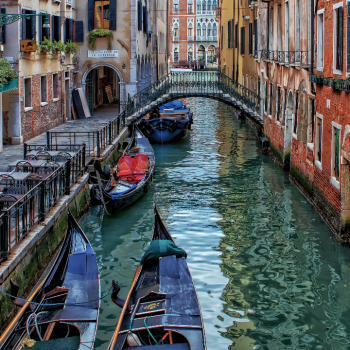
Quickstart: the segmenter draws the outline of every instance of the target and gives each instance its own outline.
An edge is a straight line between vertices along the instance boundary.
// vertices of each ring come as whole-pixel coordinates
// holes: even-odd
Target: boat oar
[[[137,281],[139,274],[141,270],[142,265],[140,265],[137,269],[135,273],[134,278],[131,285],[129,292],[125,300],[124,306],[121,312],[121,314],[118,321],[112,340],[110,344],[109,349],[114,349],[116,342],[120,329],[123,319],[129,303],[132,293]]]
[[[46,280],[46,278],[45,277],[35,290],[28,298],[26,302],[21,309],[14,318],[10,324],[6,329],[4,333],[1,335],[0,340],[0,344],[3,342],[11,330],[18,321],[18,320],[22,315],[30,304],[30,303],[36,295]]]

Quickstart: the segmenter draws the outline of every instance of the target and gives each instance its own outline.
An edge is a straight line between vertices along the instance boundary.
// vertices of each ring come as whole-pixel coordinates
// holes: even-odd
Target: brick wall
[[[65,93],[64,89],[65,83],[63,71],[59,72],[59,77],[63,80],[59,80],[58,89],[58,93],[59,99],[54,101],[53,96],[53,73],[47,73],[47,104],[43,105],[41,102],[41,92],[40,87],[41,75],[32,75],[32,108],[29,110],[25,109],[24,92],[25,92],[24,85],[24,78],[20,79],[21,96],[22,100],[21,105],[21,111],[22,133],[24,142],[48,130],[60,125],[65,122],[64,118],[65,110]]]

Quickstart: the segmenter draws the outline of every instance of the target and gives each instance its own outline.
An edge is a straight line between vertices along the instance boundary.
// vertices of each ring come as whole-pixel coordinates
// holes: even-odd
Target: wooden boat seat
[[[147,350],[170,350],[174,349],[179,350],[190,350],[190,348],[189,344],[185,343],[178,343],[176,344],[171,344],[153,345],[144,346],[130,347],[126,348],[125,350],[141,349],[145,349],[146,346],[147,348]]]

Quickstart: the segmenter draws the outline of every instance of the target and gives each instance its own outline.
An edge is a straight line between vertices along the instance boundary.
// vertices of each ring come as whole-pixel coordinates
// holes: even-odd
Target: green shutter
[[[340,152],[339,148],[340,144],[340,131],[339,129],[335,129],[335,143],[334,152],[335,150],[334,159],[334,174],[336,178],[339,178],[339,174],[340,164],[339,165]]]

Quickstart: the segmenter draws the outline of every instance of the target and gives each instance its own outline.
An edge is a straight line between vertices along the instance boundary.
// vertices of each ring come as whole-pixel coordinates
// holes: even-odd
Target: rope
[[[144,324],[146,328],[146,330],[147,330],[149,334],[152,338],[156,345],[159,345],[157,341],[156,340],[147,326],[146,321],[146,317],[144,320]]]
[[[0,290],[0,292],[12,298],[17,299],[22,301],[27,302],[31,304],[39,306],[39,305],[48,306],[75,306],[87,304],[91,302],[101,300],[110,295],[113,294],[113,291],[110,291],[104,295],[96,299],[93,299],[85,302],[75,303],[61,303],[45,304],[33,302],[26,299],[20,298],[19,298],[8,293],[3,290]]]

